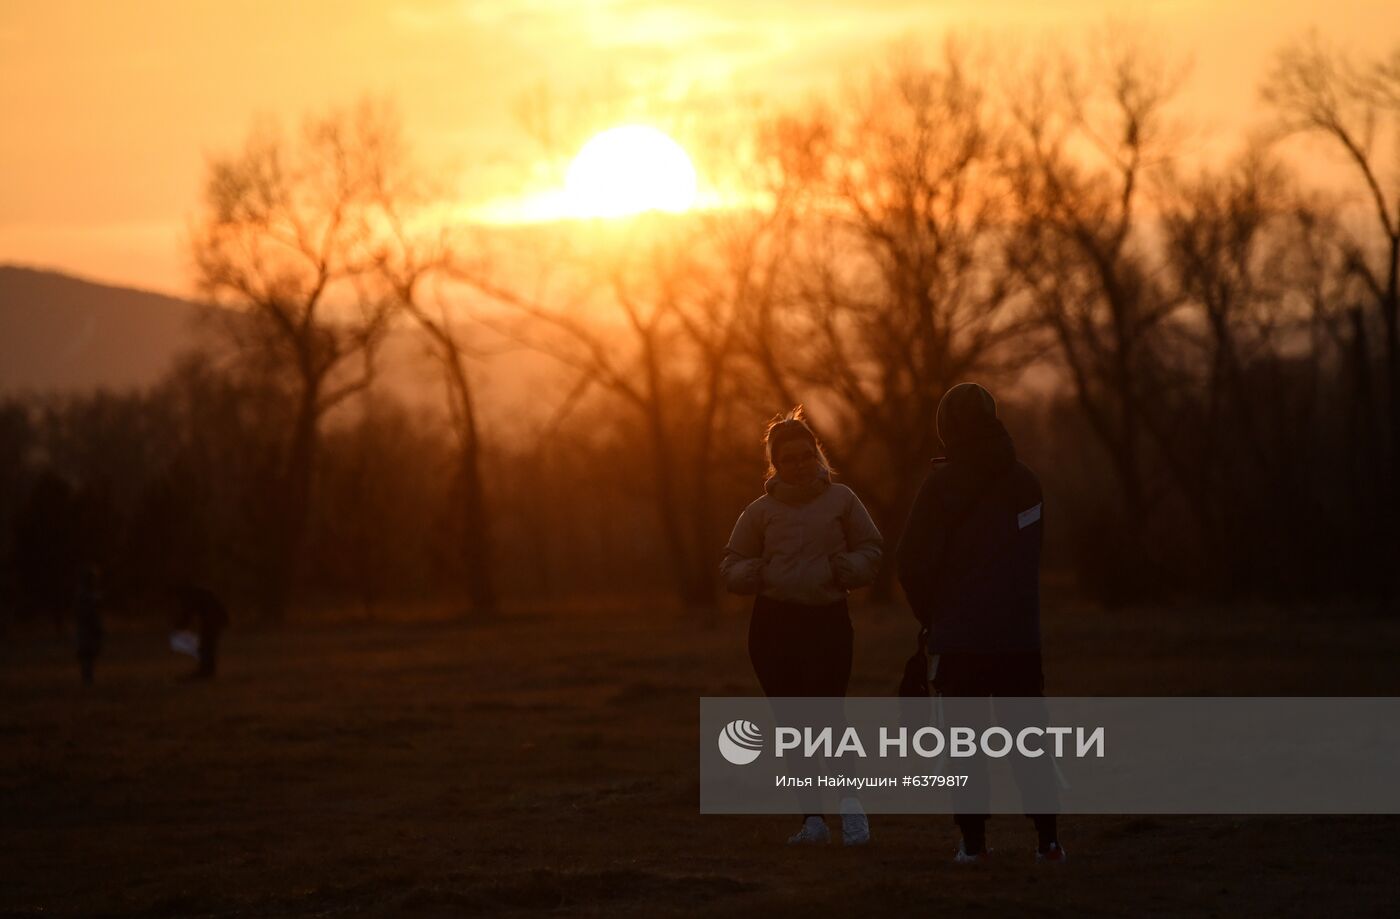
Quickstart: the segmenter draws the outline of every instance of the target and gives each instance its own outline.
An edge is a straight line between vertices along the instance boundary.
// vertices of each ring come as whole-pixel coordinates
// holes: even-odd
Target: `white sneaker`
[[[847,846],[865,845],[870,842],[871,837],[868,819],[863,810],[858,800],[851,798],[843,799],[840,806],[842,817],[842,830],[843,844]]]
[[[830,831],[823,817],[817,816],[812,816],[805,819],[802,829],[788,839],[788,845],[804,845],[827,844],[830,840]]]
[[[954,857],[954,863],[960,865],[984,865],[990,862],[991,858],[991,850],[989,849],[977,854],[968,854],[963,843],[960,843],[957,851]]]

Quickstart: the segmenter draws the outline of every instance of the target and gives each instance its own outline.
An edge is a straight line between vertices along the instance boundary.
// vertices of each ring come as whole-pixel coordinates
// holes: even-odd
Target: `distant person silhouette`
[[[997,415],[997,403],[989,391],[974,383],[959,383],[943,396],[936,412],[937,430],[948,456],[934,459],[917,495],[896,552],[899,578],[913,611],[926,630],[935,692],[945,697],[1042,697],[1044,684],[1039,614],[1039,566],[1043,531],[1041,486],[1031,470],[1018,461],[1011,437]],[[963,838],[954,860],[961,864],[986,861],[985,813],[963,812],[954,816]],[[1064,862],[1054,814],[1031,815],[1038,835],[1037,862]],[[1042,795],[1055,796],[1054,775],[1036,761],[1019,760],[1022,767],[1015,775],[1024,796],[1037,781]],[[985,767],[973,763],[968,793],[954,797],[954,806],[985,806]]]
[[[221,634],[230,622],[226,607],[210,589],[187,582],[176,588],[178,608],[176,629],[195,629],[199,635],[197,668],[190,677],[196,679],[211,679],[216,675],[218,646]]]
[[[101,650],[105,633],[101,612],[102,598],[100,587],[100,571],[94,566],[89,566],[81,572],[73,603],[77,652],[83,685],[93,685],[96,660]]]
[[[799,406],[769,423],[764,438],[769,468],[763,495],[747,506],[735,524],[720,565],[729,591],[756,595],[749,631],[749,656],[763,690],[768,697],[845,697],[852,665],[853,636],[847,601],[848,591],[871,584],[878,571],[884,541],[863,504],[848,486],[832,483],[830,465]],[[855,798],[842,801],[843,842],[851,846],[869,842],[869,822]],[[827,843],[831,835],[822,814],[806,813],[802,829],[788,840],[792,844]],[[809,796],[802,805],[807,808],[814,803]]]

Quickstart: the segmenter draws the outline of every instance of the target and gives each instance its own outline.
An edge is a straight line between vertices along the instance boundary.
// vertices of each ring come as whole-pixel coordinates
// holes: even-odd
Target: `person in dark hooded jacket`
[[[999,417],[992,394],[976,383],[960,383],[944,394],[937,411],[937,429],[947,455],[934,460],[917,495],[896,552],[899,579],[916,617],[926,630],[934,690],[947,697],[1040,697],[1043,692],[1039,614],[1039,564],[1043,531],[1041,486],[1033,472],[1018,460],[1011,438]],[[985,814],[960,813],[954,818],[964,837],[956,861],[973,862],[986,859]],[[1033,816],[1038,836],[1038,861],[1063,861],[1064,853],[1057,841],[1054,814]]]
[[[178,614],[175,625],[177,629],[185,630],[195,627],[198,631],[198,666],[190,678],[206,680],[215,678],[218,648],[220,636],[229,623],[229,615],[225,606],[210,589],[190,582],[183,582],[174,589],[178,606]]]

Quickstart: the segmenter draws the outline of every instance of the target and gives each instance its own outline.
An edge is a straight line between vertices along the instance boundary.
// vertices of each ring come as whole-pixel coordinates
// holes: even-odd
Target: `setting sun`
[[[592,137],[574,158],[567,172],[566,187],[570,210],[580,216],[615,217],[655,210],[683,212],[695,203],[698,178],[689,157],[681,146],[664,132],[650,126],[628,125],[608,129]]]

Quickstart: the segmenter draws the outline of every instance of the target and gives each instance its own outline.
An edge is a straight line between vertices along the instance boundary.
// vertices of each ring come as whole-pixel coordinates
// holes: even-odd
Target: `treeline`
[[[1312,38],[1283,51],[1260,86],[1271,128],[1227,162],[1190,169],[1171,68],[1127,42],[1017,68],[991,67],[952,43],[935,55],[900,54],[841,97],[760,118],[741,134],[705,146],[702,172],[735,178],[742,207],[508,232],[443,227],[433,186],[416,168],[390,113],[371,105],[308,122],[300,134],[256,133],[245,149],[213,162],[193,252],[202,292],[229,314],[218,353],[181,364],[152,393],[7,403],[1,463],[8,596],[27,611],[59,604],[77,566],[100,563],[120,594],[147,595],[181,573],[217,584],[274,617],[296,602],[365,612],[431,602],[486,614],[506,599],[665,594],[694,610],[717,603],[715,561],[735,514],[758,492],[762,420],[803,401],[841,474],[861,493],[892,545],[936,442],[933,411],[948,386],[975,378],[1000,393],[1020,451],[1046,481],[1049,564],[1107,603],[1166,596],[1349,598],[1395,606],[1400,509],[1400,179],[1394,147],[1400,123],[1400,57],[1356,64]],[[506,437],[482,421],[482,378],[511,372],[510,356],[483,353],[503,339],[556,358],[565,388],[526,435]],[[436,413],[397,403],[377,381],[378,355],[393,330],[418,336],[440,371],[446,400]],[[1339,181],[1313,182],[1285,156],[1300,134]]]
[[[0,589],[6,616],[33,619],[66,615],[80,570],[98,565],[107,599],[120,614],[157,620],[171,612],[174,587],[187,580],[211,585],[246,617],[276,615],[268,591],[281,570],[280,547],[267,534],[283,523],[281,509],[268,499],[282,486],[286,448],[277,435],[293,418],[282,393],[212,370],[205,358],[193,356],[150,392],[12,399],[0,403],[0,453],[5,561]],[[471,610],[461,547],[476,536],[463,533],[457,449],[441,416],[390,398],[366,397],[347,407],[324,432],[292,600],[307,615],[366,619],[461,614]],[[649,596],[665,601],[670,587],[664,554],[656,550],[643,466],[626,431],[603,430],[608,419],[585,408],[544,447],[488,453],[483,459],[498,521],[494,574],[506,598],[523,602]]]

